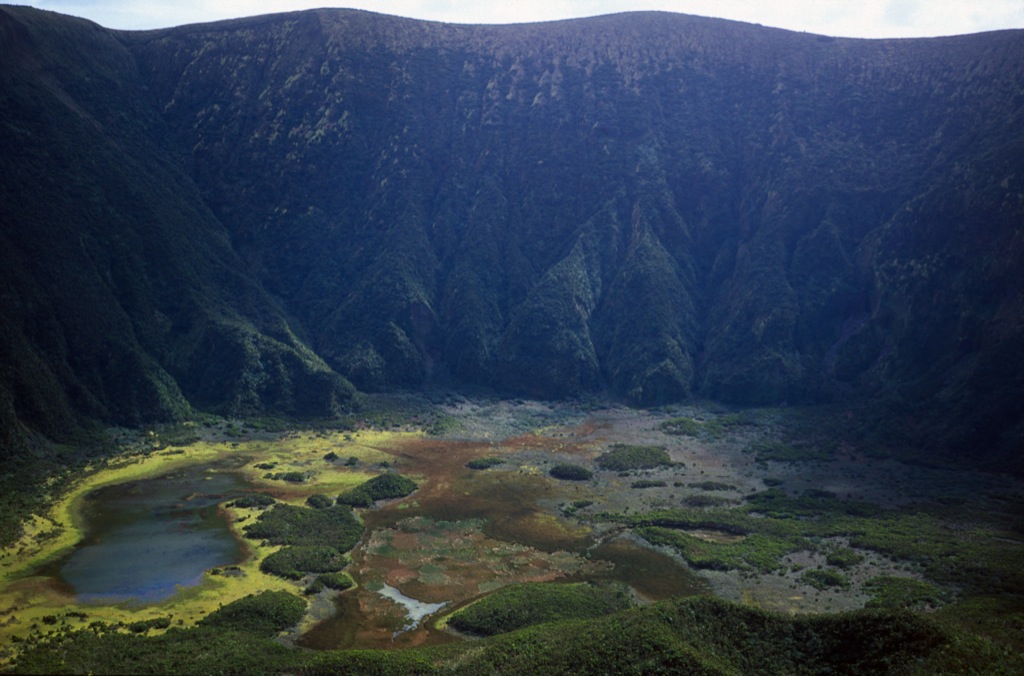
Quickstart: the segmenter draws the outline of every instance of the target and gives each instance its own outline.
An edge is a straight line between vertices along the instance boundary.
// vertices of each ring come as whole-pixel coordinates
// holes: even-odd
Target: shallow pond
[[[171,596],[181,587],[197,584],[207,569],[239,563],[244,558],[245,546],[232,534],[226,517],[218,511],[218,503],[242,492],[245,483],[228,468],[201,466],[186,468],[160,477],[105,487],[85,495],[79,508],[87,536],[69,555],[53,563],[43,572],[67,584],[81,601],[120,601],[155,602]]]

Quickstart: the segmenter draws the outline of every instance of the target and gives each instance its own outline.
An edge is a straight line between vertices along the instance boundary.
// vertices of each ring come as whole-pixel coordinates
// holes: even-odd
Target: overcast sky
[[[501,0],[343,0],[338,5],[415,18],[460,23],[508,23],[542,21],[648,9],[726,18],[794,30],[846,37],[918,37],[970,33],[1006,28],[1024,28],[1024,0]],[[144,29],[325,6],[325,1],[281,0],[26,0],[3,0],[88,18],[110,28]]]

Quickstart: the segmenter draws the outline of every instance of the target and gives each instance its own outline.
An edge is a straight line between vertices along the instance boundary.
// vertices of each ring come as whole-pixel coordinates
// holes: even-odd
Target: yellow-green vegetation
[[[551,583],[532,583],[506,586],[454,613],[447,620],[447,625],[460,631],[481,636],[490,636],[545,622],[596,617],[628,608],[633,604],[622,585],[600,585],[584,583],[567,584]]]
[[[661,446],[653,446],[631,445],[618,443],[612,445],[608,451],[596,458],[595,462],[602,470],[617,471],[623,471],[653,469],[658,467],[672,465],[671,460],[665,448]]]

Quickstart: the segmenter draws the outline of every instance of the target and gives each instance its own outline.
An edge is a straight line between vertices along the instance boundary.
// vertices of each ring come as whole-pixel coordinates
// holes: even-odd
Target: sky
[[[4,0],[87,18],[112,29],[145,29],[328,6],[357,8],[413,18],[456,23],[519,23],[590,16],[637,10],[657,10],[724,18],[788,29],[842,37],[923,37],[969,33],[1008,28],[1024,28],[1024,0],[502,0],[494,3],[489,0],[341,0],[333,6],[331,0],[309,1],[298,0]]]

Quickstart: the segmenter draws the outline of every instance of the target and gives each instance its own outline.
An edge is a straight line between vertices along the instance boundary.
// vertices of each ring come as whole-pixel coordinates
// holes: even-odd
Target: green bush
[[[667,485],[665,481],[644,479],[635,481],[630,486],[635,489],[642,489],[660,487],[666,487]]]
[[[939,605],[943,599],[943,594],[939,588],[927,582],[908,578],[889,576],[876,576],[865,583],[864,588],[872,598],[867,602],[866,607],[894,609],[898,608],[915,609]]]
[[[485,470],[504,463],[504,459],[495,457],[485,457],[483,458],[476,458],[465,464],[467,468],[475,470]]]
[[[609,451],[599,456],[595,462],[601,469],[611,471],[622,471],[651,469],[672,464],[669,455],[663,446],[645,446],[621,444],[613,444]]]
[[[315,509],[321,509],[333,506],[333,500],[328,496],[321,494],[312,494],[306,500],[306,504]]]
[[[553,467],[549,470],[549,474],[553,477],[560,480],[575,481],[585,481],[589,480],[593,477],[593,473],[589,470],[581,466],[569,464],[561,464]]]
[[[245,508],[265,507],[275,504],[276,500],[272,497],[268,495],[260,493],[251,493],[238,498],[229,504],[230,507]]]
[[[827,564],[836,567],[846,569],[850,568],[860,563],[864,560],[864,556],[849,548],[844,548],[840,549],[833,549],[827,554],[826,561]]]
[[[631,606],[631,601],[621,586],[587,584],[527,583],[507,586],[498,590],[481,600],[453,614],[449,621],[449,625],[461,631],[482,636],[489,636],[510,631],[535,624],[561,620],[590,618],[608,614]]]
[[[801,580],[806,584],[820,590],[836,587],[845,589],[849,587],[850,583],[846,576],[836,571],[820,569],[805,571],[801,576]]]
[[[274,575],[288,579],[297,580],[309,573],[328,573],[340,571],[348,563],[345,555],[332,547],[324,545],[304,545],[300,546],[287,546],[267,556],[260,564],[260,570],[265,573]]]
[[[337,501],[341,504],[357,507],[370,507],[375,501],[405,497],[414,492],[419,487],[414,481],[395,472],[389,472],[377,476],[338,496]]]
[[[224,606],[208,615],[199,622],[199,626],[235,631],[243,631],[266,635],[273,635],[298,623],[305,612],[306,604],[302,599],[290,593],[279,591],[265,591],[258,594],[250,595]]]
[[[342,505],[318,509],[281,504],[277,504],[274,508],[259,515],[256,521],[243,529],[246,537],[264,540],[270,544],[291,545],[328,545],[340,551],[347,551],[356,545],[363,532],[363,526],[355,517],[349,507]]]
[[[325,573],[317,576],[316,580],[325,587],[335,590],[342,591],[351,588],[355,583],[349,574],[343,571]]]

